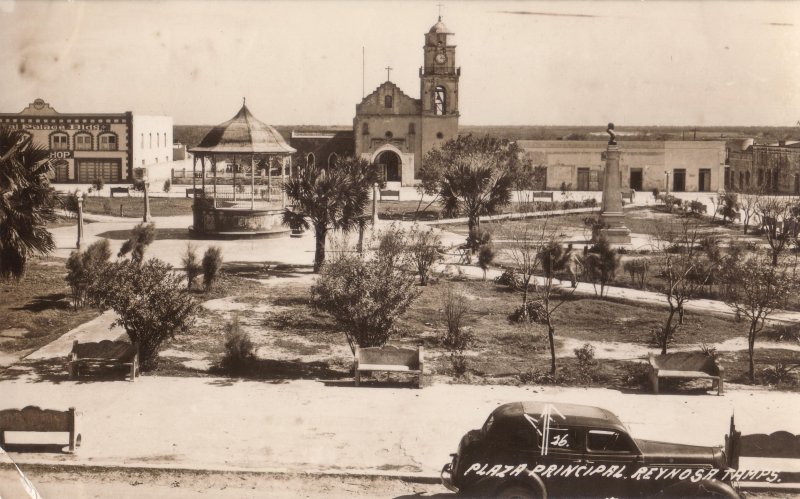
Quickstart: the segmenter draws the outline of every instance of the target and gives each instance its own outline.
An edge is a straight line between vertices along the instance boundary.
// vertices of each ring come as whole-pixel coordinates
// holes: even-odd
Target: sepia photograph
[[[788,1],[214,0],[0,0],[0,499],[477,498],[791,498],[800,496],[800,5]]]

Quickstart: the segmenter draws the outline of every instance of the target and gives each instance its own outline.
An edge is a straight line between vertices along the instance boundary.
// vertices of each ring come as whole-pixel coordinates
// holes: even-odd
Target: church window
[[[338,162],[338,155],[335,153],[331,153],[328,158],[328,167],[330,168],[335,166]]]
[[[51,150],[69,150],[69,136],[65,133],[55,133],[51,135]]]
[[[306,164],[309,166],[314,166],[315,164],[315,157],[313,153],[309,153],[306,158]]]
[[[439,139],[443,139],[444,138],[444,134],[441,132],[437,132],[436,136],[438,140]]]
[[[392,139],[393,137],[393,133],[390,131],[386,131],[385,134],[386,139]]]
[[[385,108],[392,108],[393,106],[393,99],[391,95],[386,95],[384,99],[384,102]]]
[[[367,122],[364,122],[362,125],[362,134],[367,135],[369,134],[369,127]]]
[[[415,133],[415,125],[414,123],[410,123],[408,129],[408,134],[410,135],[414,135]]]
[[[434,93],[434,115],[444,115],[446,112],[446,89],[442,86],[436,86]]]

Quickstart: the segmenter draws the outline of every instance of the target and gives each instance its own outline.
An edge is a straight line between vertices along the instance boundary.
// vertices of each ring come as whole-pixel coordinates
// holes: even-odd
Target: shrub
[[[594,358],[595,350],[591,344],[585,343],[582,347],[576,348],[573,351],[578,362],[577,379],[582,383],[588,383],[594,380],[596,376],[597,367],[597,363]]]
[[[213,287],[219,276],[219,273],[223,263],[222,253],[220,248],[215,246],[210,246],[205,253],[202,260],[203,282],[205,291],[210,291]]]
[[[381,232],[378,237],[378,243],[376,251],[377,258],[385,262],[386,265],[393,268],[401,265],[407,254],[407,235],[404,229],[395,223],[393,223]]]
[[[155,240],[155,225],[152,223],[146,224],[140,223],[132,230],[129,238],[122,246],[118,253],[119,258],[131,252],[131,261],[141,264],[144,258],[145,249]]]
[[[225,352],[220,365],[227,371],[231,373],[242,373],[249,370],[255,357],[255,346],[247,332],[243,331],[240,326],[238,314],[235,314],[231,322],[226,325],[226,329],[224,337],[224,348]]]
[[[442,294],[442,314],[447,328],[441,338],[441,345],[448,350],[453,371],[457,377],[462,376],[466,373],[467,363],[464,351],[474,342],[474,337],[466,328],[464,324],[466,316],[469,312],[468,301],[464,295],[449,285]]]
[[[495,257],[495,252],[493,247],[491,244],[487,244],[480,247],[478,254],[478,266],[482,269],[483,273],[483,279],[485,282],[486,278],[487,272]]]
[[[67,275],[65,279],[70,287],[71,291],[73,306],[76,309],[83,307],[87,304],[87,299],[86,292],[91,282],[95,279],[97,274],[108,261],[111,255],[108,239],[101,239],[88,247],[85,252],[78,250],[72,252],[66,262]]]
[[[621,365],[622,374],[620,378],[625,385],[639,387],[648,387],[650,382],[649,379],[649,369],[648,364],[641,362],[627,362]]]
[[[94,190],[98,192],[102,190],[104,186],[104,181],[100,178],[95,178],[95,179],[91,181],[91,185]]]
[[[543,305],[540,301],[532,300],[527,302],[527,320],[531,323],[536,323],[545,319],[545,310]],[[524,312],[524,306],[520,305],[508,316],[508,320],[513,323],[521,323],[525,321],[526,315]]]
[[[419,295],[420,291],[416,286],[415,278],[388,264],[387,259],[376,257],[367,260],[362,254],[344,254],[324,265],[318,279],[311,289],[311,302],[318,309],[331,315],[343,329],[351,350],[355,352],[355,346],[366,347],[383,346],[391,336],[397,333],[397,321]]]
[[[474,252],[477,252],[483,246],[491,244],[492,235],[490,231],[486,230],[479,230],[469,234],[466,245]]]
[[[580,204],[584,207],[588,207],[592,208],[596,206],[597,206],[597,200],[593,197],[592,197],[584,199]]]
[[[778,363],[762,370],[762,378],[765,383],[772,385],[776,385],[785,384],[791,386],[795,386],[797,383],[797,376],[796,369],[800,368],[800,364],[790,365],[783,363]]]
[[[196,249],[191,243],[187,243],[186,251],[182,258],[182,262],[187,280],[187,290],[191,290],[192,285],[195,279],[200,275],[203,270],[203,268],[198,260]]]
[[[521,289],[524,283],[522,277],[516,273],[514,269],[505,269],[501,275],[495,278],[494,282],[498,285],[507,286],[514,290]]]
[[[434,264],[442,259],[442,255],[444,251],[439,234],[432,229],[422,230],[415,226],[409,234],[408,252],[408,256],[416,268],[420,279],[420,284],[424,286],[428,283],[430,271]]]
[[[145,188],[145,184],[144,180],[140,179],[134,179],[132,183],[132,188],[133,186],[134,191],[141,192],[143,192]]]
[[[689,203],[689,207],[690,211],[693,215],[699,216],[707,213],[707,208],[705,204],[697,200],[694,200]]]
[[[163,187],[163,192],[168,193],[170,192],[171,188],[171,181],[170,179],[166,179],[164,182]]]
[[[653,188],[652,191],[652,195],[654,199],[654,200],[658,200],[660,192],[658,188]]]
[[[140,365],[143,371],[156,368],[158,360],[158,353],[163,343],[177,334],[187,332],[193,323],[198,304],[183,288],[181,278],[173,272],[173,268],[168,264],[156,259],[151,259],[140,265],[131,260],[121,260],[102,266],[88,288],[87,294],[93,304],[99,307],[112,309],[119,315],[112,325],[120,325],[125,329],[132,343],[139,344]]]
[[[64,209],[74,216],[77,216],[78,212],[78,199],[77,190],[67,193],[62,199],[62,204]]]

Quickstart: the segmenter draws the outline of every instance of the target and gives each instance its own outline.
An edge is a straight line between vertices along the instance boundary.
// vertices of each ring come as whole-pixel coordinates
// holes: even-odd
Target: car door
[[[635,470],[641,454],[638,448],[628,434],[617,429],[597,428],[586,428],[586,464],[593,467],[596,472],[603,465],[602,471],[592,475],[591,480],[592,486],[604,497],[634,497],[638,493],[632,486],[633,482],[627,479]]]
[[[544,471],[537,473],[545,484],[549,496],[580,497],[580,481],[572,477],[558,476],[569,467],[577,468],[584,462],[583,428],[562,424],[552,421],[547,426],[543,425],[537,428],[532,428],[533,444],[526,452],[525,460],[529,465],[529,469],[533,469],[538,465],[544,467]]]

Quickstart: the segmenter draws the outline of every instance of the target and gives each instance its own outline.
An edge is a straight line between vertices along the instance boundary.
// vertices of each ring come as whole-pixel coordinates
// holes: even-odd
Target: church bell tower
[[[455,66],[455,52],[456,46],[448,44],[448,36],[454,35],[447,30],[440,15],[437,23],[433,26],[425,36],[424,55],[424,66],[420,68],[422,111],[424,116],[451,117],[458,117],[458,84],[461,70]]]

